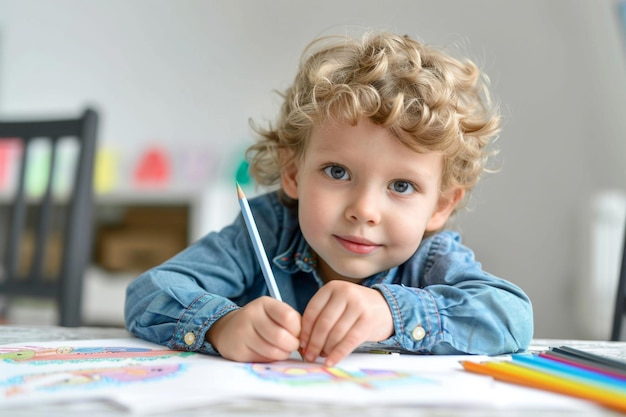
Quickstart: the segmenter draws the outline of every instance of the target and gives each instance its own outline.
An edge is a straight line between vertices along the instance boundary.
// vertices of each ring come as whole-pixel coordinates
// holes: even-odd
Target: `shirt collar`
[[[317,264],[317,255],[313,252],[303,236],[300,236],[300,238],[295,240],[291,246],[284,252],[275,257],[272,261],[280,268],[289,273],[295,273],[299,271],[310,272],[308,273],[315,271]]]

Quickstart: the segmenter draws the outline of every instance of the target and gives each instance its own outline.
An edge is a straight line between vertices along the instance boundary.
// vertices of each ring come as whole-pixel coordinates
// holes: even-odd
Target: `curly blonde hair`
[[[486,166],[487,159],[494,151],[488,151],[488,146],[499,132],[500,118],[497,107],[492,104],[487,88],[488,80],[471,60],[460,61],[436,49],[408,37],[385,32],[369,32],[360,39],[354,39],[343,36],[330,36],[317,39],[307,46],[302,56],[299,70],[291,87],[286,90],[282,107],[275,125],[265,130],[251,123],[252,127],[260,136],[260,140],[248,148],[246,155],[250,162],[250,173],[260,185],[272,186],[280,183],[280,172],[285,165],[304,155],[313,128],[327,122],[356,124],[360,118],[366,117],[374,123],[389,129],[406,147],[417,152],[437,151],[443,154],[444,162],[441,190],[460,187],[468,191],[477,183]]]

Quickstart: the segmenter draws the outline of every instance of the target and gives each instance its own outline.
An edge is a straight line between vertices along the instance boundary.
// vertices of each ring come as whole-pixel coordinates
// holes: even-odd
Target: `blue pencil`
[[[588,370],[540,356],[525,354],[517,354],[512,356],[513,361],[528,366],[541,372],[545,372],[575,381],[583,382],[607,389],[614,389],[626,394],[626,382],[622,380],[596,372]]]
[[[246,198],[239,184],[237,183],[237,187],[238,199],[247,228],[259,263],[271,296],[277,300],[282,301],[282,299],[269,263],[265,250],[257,229],[255,221]]]

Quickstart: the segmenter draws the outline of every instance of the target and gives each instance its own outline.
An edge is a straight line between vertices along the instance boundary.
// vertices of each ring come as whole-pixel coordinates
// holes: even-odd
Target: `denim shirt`
[[[471,251],[462,245],[458,233],[443,231],[423,240],[414,255],[403,264],[365,279],[359,284],[379,290],[388,302],[392,315],[395,332],[389,339],[376,343],[379,347],[418,353],[455,354],[461,353],[494,355],[521,351],[527,349],[533,334],[533,322],[531,302],[524,292],[513,284],[484,272]],[[164,263],[140,275],[127,289],[125,315],[127,328],[138,337],[179,350],[219,354],[205,339],[206,332],[221,317],[256,298],[269,294],[241,213],[233,223],[220,231],[210,233]],[[316,272],[316,258],[300,231],[296,213],[280,203],[276,192],[250,199],[251,207],[283,300],[302,314],[313,294],[324,284]]]

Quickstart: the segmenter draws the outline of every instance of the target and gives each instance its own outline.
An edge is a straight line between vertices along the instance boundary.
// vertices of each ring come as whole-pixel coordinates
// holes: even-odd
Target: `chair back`
[[[625,232],[622,247],[622,257],[619,277],[614,310],[614,316],[611,336],[611,340],[614,341],[626,340],[626,334],[624,317],[626,314],[626,230]]]
[[[98,115],[94,110],[88,109],[76,119],[0,121],[0,205],[6,210],[0,218],[5,225],[0,234],[5,235],[3,269],[0,273],[0,295],[4,295],[9,305],[14,297],[47,298],[55,300],[59,311],[59,324],[63,326],[77,326],[81,325],[82,291],[84,274],[90,260],[92,248],[93,180]]]

